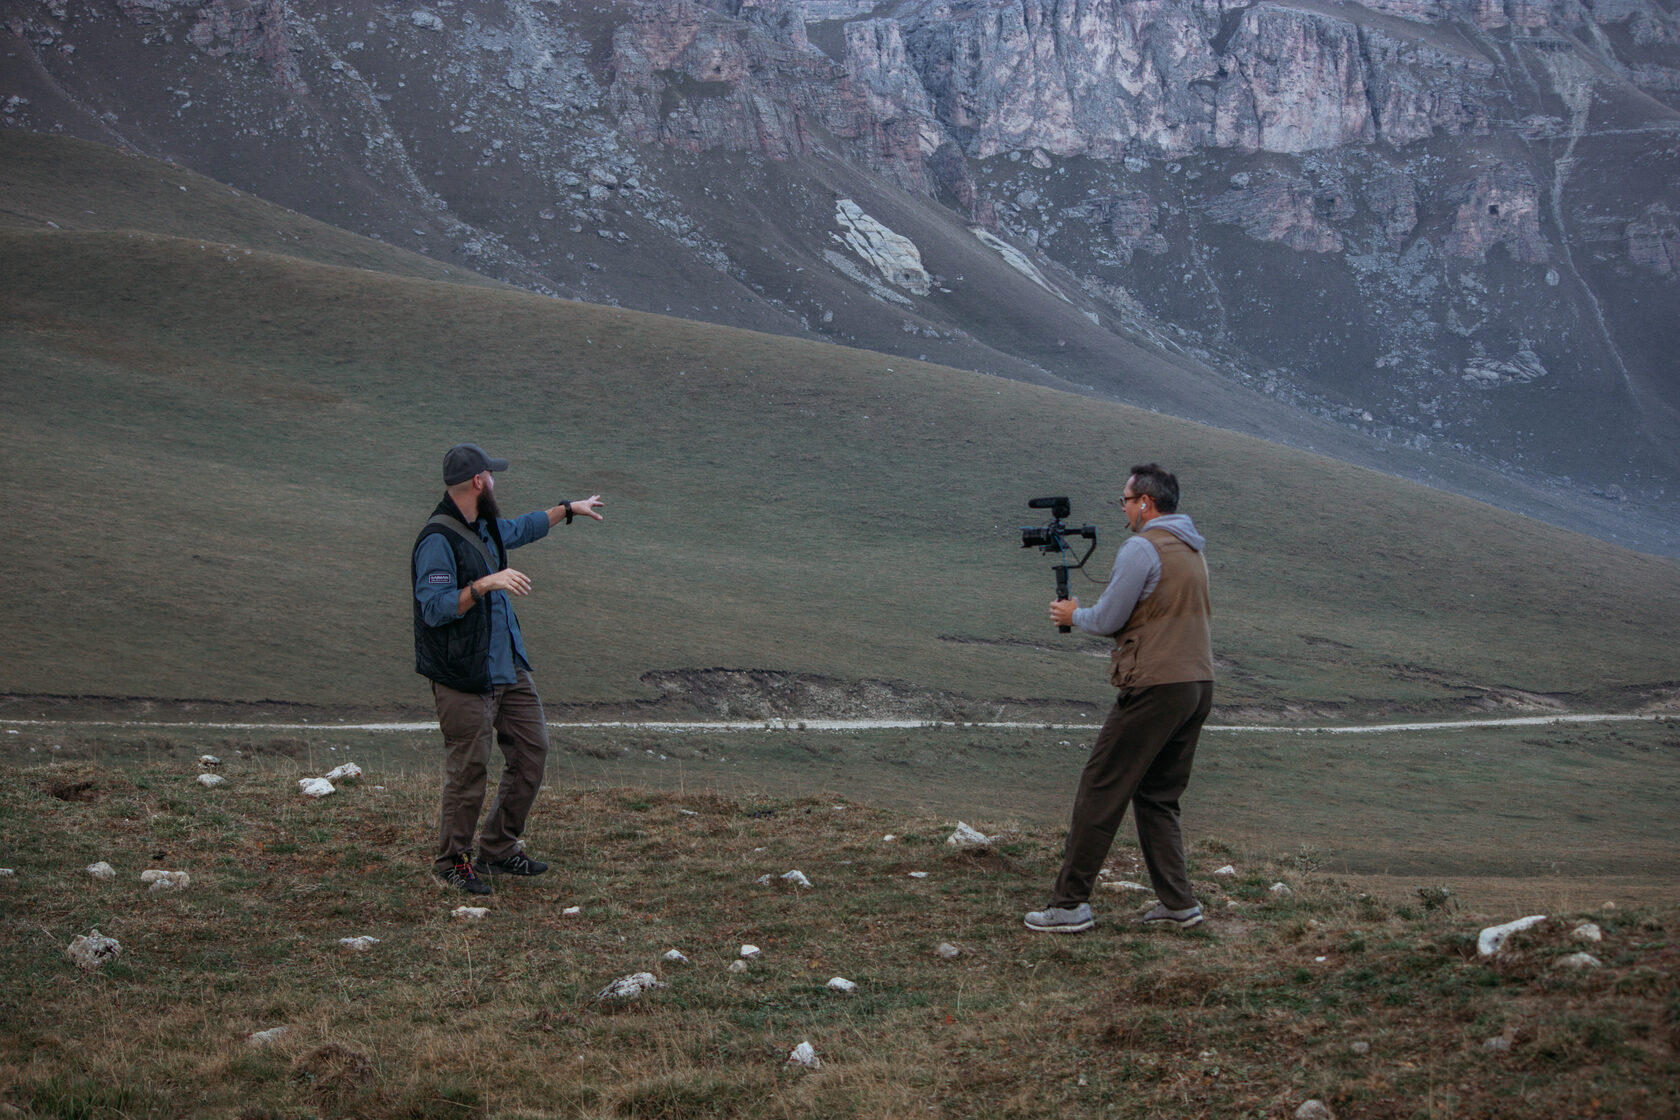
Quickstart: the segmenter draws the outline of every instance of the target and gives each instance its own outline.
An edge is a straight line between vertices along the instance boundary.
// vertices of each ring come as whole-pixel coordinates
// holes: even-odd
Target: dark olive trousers
[[[474,850],[474,835],[484,801],[492,740],[500,747],[505,763],[494,801],[479,833],[478,855],[487,860],[505,859],[517,851],[530,809],[542,784],[549,743],[543,710],[529,673],[520,669],[513,685],[497,686],[487,694],[465,693],[433,681],[434,697],[446,751],[444,781],[435,866],[441,872]]]
[[[1212,681],[1168,684],[1121,691],[1094,744],[1076,793],[1063,864],[1052,894],[1051,906],[1067,909],[1088,901],[1129,803],[1133,809],[1140,847],[1154,888],[1161,902],[1172,910],[1186,909],[1196,904],[1185,866],[1178,800],[1187,787],[1200,730],[1212,707]]]

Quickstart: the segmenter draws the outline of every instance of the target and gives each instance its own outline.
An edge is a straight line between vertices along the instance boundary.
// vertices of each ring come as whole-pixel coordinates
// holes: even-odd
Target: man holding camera
[[[1094,607],[1080,608],[1076,599],[1058,599],[1049,607],[1052,623],[1114,638],[1110,679],[1120,692],[1095,741],[1076,793],[1063,863],[1048,908],[1024,916],[1029,930],[1078,934],[1096,924],[1088,901],[1129,803],[1133,808],[1139,841],[1158,902],[1139,922],[1188,929],[1204,920],[1187,875],[1178,801],[1187,786],[1199,733],[1211,707],[1213,668],[1205,542],[1187,515],[1176,513],[1180,489],[1175,476],[1155,463],[1133,467],[1123,492],[1123,510],[1133,535],[1118,552],[1108,584]]]
[[[502,520],[494,495],[494,474],[508,468],[507,460],[490,457],[476,444],[460,444],[447,451],[442,468],[447,491],[416,540],[412,557],[413,617],[417,671],[430,679],[447,755],[434,872],[448,886],[473,894],[491,893],[483,872],[533,877],[546,871],[548,864],[529,858],[518,841],[543,778],[548,744],[546,724],[509,596],[524,596],[532,590],[529,577],[507,566],[507,551],[544,538],[552,527],[579,514],[602,521],[600,495]],[[492,739],[499,744],[506,762],[494,801],[479,837],[479,861],[473,860],[473,841],[484,799]]]

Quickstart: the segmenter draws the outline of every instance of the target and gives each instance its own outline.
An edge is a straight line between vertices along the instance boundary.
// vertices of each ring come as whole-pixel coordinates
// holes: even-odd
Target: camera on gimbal
[[[1071,503],[1066,496],[1032,498],[1028,503],[1030,508],[1051,510],[1051,521],[1044,526],[1021,526],[1023,548],[1036,547],[1047,554],[1054,548],[1063,561],[1055,566],[1058,600],[1068,599],[1068,572],[1083,567],[1095,549],[1097,541],[1097,528],[1087,523],[1076,528],[1068,526],[1064,519],[1071,514]],[[1070,563],[1067,558],[1070,554],[1067,541],[1069,537],[1078,537],[1090,540],[1090,545],[1077,562]],[[1072,629],[1068,626],[1059,626],[1059,630],[1065,633]]]

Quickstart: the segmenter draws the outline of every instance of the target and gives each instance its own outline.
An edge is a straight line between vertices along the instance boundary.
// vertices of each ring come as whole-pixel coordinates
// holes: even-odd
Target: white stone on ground
[[[947,839],[947,844],[962,850],[981,850],[990,848],[997,838],[983,833],[964,822],[959,821],[955,830]]]
[[[1596,923],[1586,922],[1573,929],[1571,936],[1576,940],[1599,943],[1603,938],[1602,929]]]
[[[811,1044],[807,1041],[803,1041],[792,1050],[788,1059],[788,1063],[811,1069],[821,1068],[822,1063]]]
[[[948,942],[943,942],[937,947],[936,952],[941,958],[948,959],[954,959],[960,955],[961,951],[958,947]]]
[[[809,879],[800,871],[796,869],[781,874],[780,878],[797,888],[799,887],[810,888],[812,885]]]
[[[96,970],[120,954],[121,946],[116,940],[102,935],[96,927],[87,935],[77,935],[67,947],[67,955],[80,968],[86,971]]]
[[[928,877],[929,873],[925,871],[913,871],[908,873],[909,877],[919,879],[925,879]]]
[[[1236,876],[1237,872],[1233,865],[1228,864],[1214,870],[1212,874],[1216,876],[1225,877],[1232,877]]]
[[[1546,915],[1532,915],[1500,925],[1484,928],[1478,936],[1478,954],[1484,958],[1497,954],[1511,934],[1530,928],[1546,920]]]
[[[340,945],[357,952],[365,952],[374,945],[379,943],[380,939],[365,935],[338,939]]]
[[[855,982],[839,976],[835,976],[828,981],[826,987],[832,990],[843,993],[850,993],[856,990],[857,986]]]
[[[748,966],[745,960],[737,959],[729,964],[728,971],[735,973],[747,972]]]
[[[481,920],[489,913],[488,908],[462,905],[451,912],[454,917],[470,920]]]
[[[680,951],[674,948],[672,948],[663,955],[663,960],[676,964],[686,964],[690,963],[689,958]]]
[[[302,793],[308,796],[317,798],[326,796],[335,792],[333,785],[324,778],[299,779],[298,784]]]
[[[758,959],[761,955],[761,949],[755,945],[749,944],[742,944],[739,951],[739,955],[741,959],[748,960]]]
[[[87,874],[93,878],[105,880],[114,879],[116,875],[115,869],[108,862],[100,861],[90,865],[85,869]]]
[[[1281,881],[1273,883],[1269,890],[1270,892],[1280,897],[1291,897],[1294,891]]]
[[[1560,958],[1557,963],[1561,967],[1579,970],[1602,968],[1602,962],[1590,954],[1583,952],[1578,952]]]
[[[648,972],[638,972],[621,977],[613,981],[595,996],[597,1000],[633,1000],[639,998],[642,993],[649,990],[665,988],[666,984]]]
[[[581,912],[581,906],[571,906],[563,909],[562,914],[565,916],[578,916]]]
[[[325,776],[327,781],[357,779],[361,777],[363,773],[362,769],[356,764],[352,762],[347,762],[333,769]]]
[[[1113,891],[1148,891],[1148,887],[1130,880],[1110,880],[1100,883],[1102,889]]]
[[[197,783],[207,788],[215,788],[227,784],[227,779],[217,774],[206,773],[202,773],[197,776]]]
[[[150,893],[165,893],[173,891],[184,890],[190,886],[190,877],[187,872],[149,869],[141,873],[140,882],[148,884]]]
[[[1294,1112],[1295,1120],[1334,1120],[1334,1114],[1325,1102],[1315,1099],[1309,1099],[1301,1104]]]
[[[200,765],[210,769],[220,765],[221,761],[217,756],[206,754],[200,756],[199,761]]]
[[[289,1028],[282,1025],[265,1030],[254,1032],[246,1037],[247,1046],[260,1047],[275,1043],[287,1033]]]

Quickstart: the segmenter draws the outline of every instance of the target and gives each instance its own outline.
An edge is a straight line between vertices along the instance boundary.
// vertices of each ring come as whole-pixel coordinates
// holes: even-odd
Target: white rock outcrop
[[[918,295],[928,295],[932,289],[932,279],[923,266],[918,249],[910,239],[891,230],[864,212],[859,205],[848,197],[836,201],[836,218],[843,232],[837,239],[878,271],[889,283]]]
[[[359,779],[363,774],[362,769],[353,762],[347,762],[328,772],[325,777],[328,781],[347,780]]]

